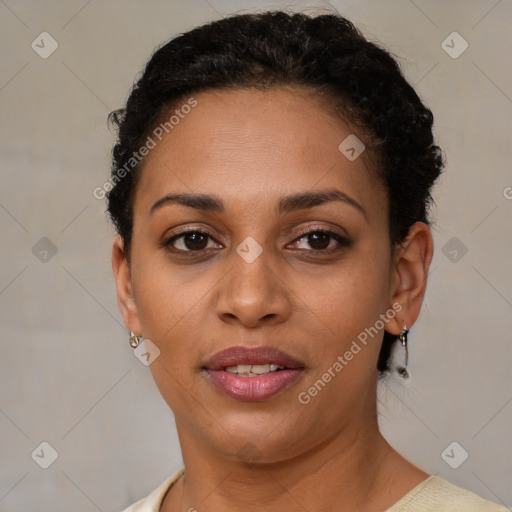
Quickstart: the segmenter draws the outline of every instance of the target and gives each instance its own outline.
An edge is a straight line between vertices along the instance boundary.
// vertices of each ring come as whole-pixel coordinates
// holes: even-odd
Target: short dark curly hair
[[[118,138],[112,152],[111,187],[107,194],[108,213],[123,241],[128,259],[131,245],[134,195],[138,180],[140,164],[135,165],[119,179],[119,169],[128,169],[127,164],[144,142],[162,116],[190,94],[210,89],[269,88],[275,86],[300,86],[316,93],[337,116],[359,130],[360,137],[366,144],[365,157],[371,162],[370,169],[383,183],[388,191],[390,247],[403,242],[413,224],[419,220],[429,225],[428,210],[432,201],[431,188],[444,167],[443,151],[433,142],[433,115],[404,77],[396,60],[387,50],[367,40],[351,22],[338,14],[311,15],[274,10],[261,13],[239,14],[204,24],[172,39],[155,51],[131,91],[125,107],[109,113],[109,121],[118,127]],[[397,337],[385,331],[377,368],[381,377],[388,369],[392,345]]]

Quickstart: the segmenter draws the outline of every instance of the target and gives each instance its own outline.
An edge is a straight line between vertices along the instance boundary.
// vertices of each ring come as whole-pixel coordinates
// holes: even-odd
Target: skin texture
[[[404,244],[390,251],[386,187],[367,169],[363,156],[350,162],[337,147],[353,131],[331,115],[309,91],[282,87],[265,91],[235,90],[196,93],[197,105],[146,157],[135,199],[131,257],[128,263],[120,236],[113,243],[113,265],[119,304],[127,328],[153,342],[161,352],[150,368],[157,386],[174,414],[187,474],[167,494],[162,511],[190,510],[223,512],[236,510],[297,511],[383,511],[428,476],[393,450],[379,433],[376,410],[376,367],[383,329],[305,406],[296,399],[299,392],[308,390],[366,328],[398,302],[402,310],[384,326],[393,335],[414,324],[420,311],[433,250],[431,231],[424,223],[414,223]],[[303,362],[305,369],[298,383],[264,402],[239,402],[215,390],[201,368],[207,359],[220,350],[236,345],[277,347]],[[334,201],[278,216],[274,210],[282,195],[338,188],[361,204],[366,213],[345,202]],[[171,203],[149,213],[153,204],[168,193],[201,193],[215,195],[225,203],[225,213],[207,212]],[[181,228],[208,230],[201,254],[192,250],[182,257],[161,245]],[[331,238],[321,247],[340,248],[327,256],[300,232],[306,229],[330,229],[350,240],[345,248]],[[252,264],[241,258],[235,249],[250,235],[264,250]],[[187,250],[182,238],[174,242],[175,249]]]

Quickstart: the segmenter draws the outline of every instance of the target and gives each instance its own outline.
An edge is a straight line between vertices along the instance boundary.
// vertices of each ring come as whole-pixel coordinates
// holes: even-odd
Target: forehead
[[[301,191],[337,187],[361,202],[381,209],[386,198],[384,187],[368,170],[362,157],[351,160],[338,148],[343,141],[356,135],[348,125],[331,114],[325,103],[308,90],[282,87],[263,91],[246,89],[205,91],[192,95],[197,103],[193,109],[181,109],[179,104],[162,116],[161,123],[172,119],[160,140],[152,133],[155,144],[143,161],[136,197],[135,211],[148,211],[153,203],[164,195],[173,192],[204,192],[223,197],[227,205],[243,202],[248,206],[257,207],[281,195]]]

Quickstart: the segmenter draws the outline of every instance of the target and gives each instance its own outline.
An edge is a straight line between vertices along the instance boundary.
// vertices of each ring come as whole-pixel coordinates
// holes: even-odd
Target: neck
[[[286,510],[291,512],[308,510],[365,511],[381,510],[392,505],[404,494],[428,475],[416,468],[415,478],[411,480],[413,466],[393,450],[379,432],[376,420],[364,428],[347,427],[308,451],[287,460],[269,463],[248,463],[226,457],[192,436],[186,428],[177,420],[177,427],[186,470],[186,474],[168,495],[161,512],[181,511],[226,512],[235,510],[276,512]],[[409,470],[407,480],[401,480],[402,487],[396,485],[396,474]],[[394,482],[395,486],[390,490],[389,486]]]

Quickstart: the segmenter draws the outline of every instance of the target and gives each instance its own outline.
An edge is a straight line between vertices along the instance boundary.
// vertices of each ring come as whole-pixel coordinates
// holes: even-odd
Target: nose
[[[219,318],[224,322],[235,324],[239,323],[246,327],[255,328],[261,326],[276,325],[285,321],[289,318],[292,309],[289,298],[290,291],[276,268],[272,268],[272,264],[268,253],[264,250],[255,260],[245,259],[235,250],[230,256],[228,264],[231,269],[222,283],[216,305],[216,311]]]

